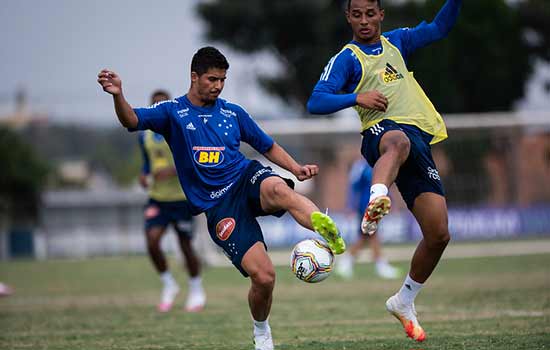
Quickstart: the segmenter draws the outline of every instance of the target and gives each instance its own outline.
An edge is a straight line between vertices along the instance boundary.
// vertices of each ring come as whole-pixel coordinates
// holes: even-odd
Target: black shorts
[[[265,243],[261,228],[255,217],[273,215],[279,217],[285,214],[284,210],[273,213],[267,213],[262,210],[260,200],[260,185],[263,180],[272,176],[279,176],[269,167],[265,167],[257,161],[251,161],[244,173],[217,205],[205,212],[207,218],[208,230],[213,241],[222,248],[226,255],[243,276],[248,277],[248,275],[241,265],[244,254],[257,242]],[[291,180],[282,178],[292,189],[295,185]]]
[[[380,156],[379,147],[380,140],[385,133],[391,130],[399,130],[404,132],[409,139],[411,146],[409,156],[405,162],[400,168],[395,182],[399,190],[409,209],[412,210],[416,197],[425,192],[433,192],[444,196],[444,189],[434,161],[432,157],[430,142],[433,136],[421,130],[415,126],[406,124],[398,124],[394,121],[385,119],[362,132],[363,138],[361,152],[369,164],[373,167]]]
[[[158,201],[150,198],[144,210],[145,228],[146,231],[152,227],[158,226],[166,228],[170,224],[172,224],[176,232],[179,234],[192,239],[192,215],[187,201],[174,201],[170,202]]]

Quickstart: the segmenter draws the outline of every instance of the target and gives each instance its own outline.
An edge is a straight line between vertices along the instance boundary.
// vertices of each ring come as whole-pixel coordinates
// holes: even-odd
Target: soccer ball
[[[306,239],[296,244],[292,252],[290,262],[292,272],[300,280],[310,283],[316,283],[325,280],[331,273],[334,261],[334,256],[331,250],[326,243],[318,239]]]

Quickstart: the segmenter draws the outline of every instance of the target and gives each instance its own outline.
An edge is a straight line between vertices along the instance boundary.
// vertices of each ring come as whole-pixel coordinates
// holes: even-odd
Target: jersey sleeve
[[[340,93],[354,76],[354,67],[353,58],[351,54],[351,50],[347,49],[340,52],[330,59],[317,83],[307,104],[308,111],[313,114],[329,114],[356,105],[356,93]]]
[[[151,173],[150,172],[150,160],[145,148],[145,134],[144,132],[140,132],[138,136],[138,140],[139,146],[141,153],[143,162],[142,169],[142,174],[146,175]]]
[[[433,42],[443,39],[447,36],[456,23],[462,2],[462,0],[447,0],[432,22],[428,23],[424,21],[415,27],[413,28],[401,28],[387,33],[388,36],[396,35],[400,37],[403,46],[402,55],[406,58],[417,49],[428,45]]]
[[[136,108],[134,110],[138,118],[138,126],[134,129],[129,129],[130,131],[151,129],[150,130],[163,135],[168,132],[170,125],[170,107],[177,101],[167,100],[156,103],[148,107]]]
[[[240,108],[239,107],[237,117],[238,117],[241,140],[247,143],[251,146],[257,151],[261,154],[265,153],[272,147],[274,142],[272,138],[264,132],[254,120],[250,116],[244,109]]]

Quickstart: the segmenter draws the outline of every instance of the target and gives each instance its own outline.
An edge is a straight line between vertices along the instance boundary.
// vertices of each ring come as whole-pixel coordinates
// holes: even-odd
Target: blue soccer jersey
[[[330,59],[313,91],[307,105],[308,112],[315,114],[329,114],[356,105],[357,94],[353,92],[360,81],[363,73],[360,61],[350,49],[346,48]],[[413,28],[402,28],[382,33],[385,38],[399,50],[406,63],[411,53],[418,49],[447,36],[456,22],[462,0],[448,0],[431,23],[423,22]],[[355,41],[350,41],[368,55],[378,55],[382,53],[382,43],[366,44],[361,44]]]
[[[348,207],[358,212],[362,215],[367,207],[370,197],[370,190],[372,178],[372,169],[364,159],[359,159],[353,163],[349,176]]]
[[[262,155],[272,147],[274,141],[253,120],[247,112],[241,107],[218,98],[213,106],[205,107],[194,106],[185,95],[174,100],[163,101],[148,107],[134,109],[138,119],[137,130],[149,129],[164,136],[172,152],[180,182],[190,204],[192,212],[195,215],[212,207],[218,203],[242,174],[250,161],[239,151],[241,141],[246,142]]]

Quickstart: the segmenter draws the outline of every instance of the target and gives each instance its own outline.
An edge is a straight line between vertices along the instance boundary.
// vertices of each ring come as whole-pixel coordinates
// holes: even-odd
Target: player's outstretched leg
[[[334,254],[341,254],[345,252],[346,248],[345,242],[339,233],[335,223],[329,216],[320,212],[316,211],[311,214],[311,219],[314,230],[320,234],[327,242]]]
[[[304,196],[299,194],[290,188],[285,181],[278,177],[273,176],[265,179],[261,182],[260,198],[262,209],[267,213],[272,213],[283,209],[289,212],[298,223],[307,229],[315,231],[321,235],[327,242],[334,254],[341,254],[345,251],[346,247],[345,243],[339,233],[335,223],[329,216],[319,212],[319,208],[310,200]]]
[[[397,293],[389,298],[386,302],[386,309],[395,317],[401,322],[408,337],[419,342],[424,341],[426,337],[426,333],[420,325],[417,319],[416,314],[414,303],[408,304],[402,303]]]
[[[391,200],[387,195],[383,195],[375,198],[370,201],[368,205],[361,223],[361,229],[363,234],[367,234],[372,235],[377,231],[379,222],[383,217],[389,213],[391,206]]]

